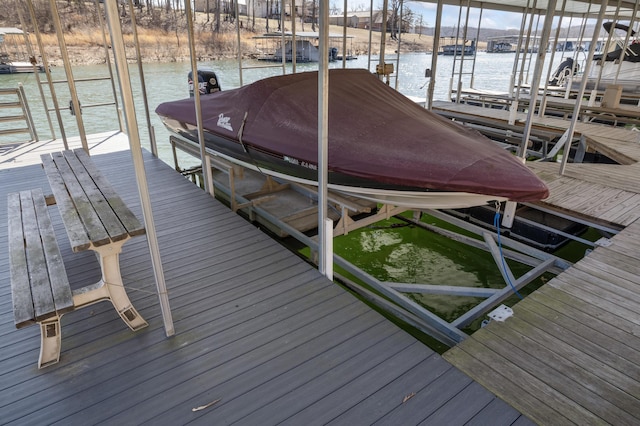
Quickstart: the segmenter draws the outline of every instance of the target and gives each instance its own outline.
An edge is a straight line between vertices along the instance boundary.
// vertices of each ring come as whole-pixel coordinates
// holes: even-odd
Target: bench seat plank
[[[74,152],[65,150],[62,154],[66,162],[70,167],[69,171],[74,174],[88,201],[93,208],[100,222],[97,226],[108,235],[111,241],[117,241],[127,238],[126,230],[109,204],[103,193],[94,180],[95,176],[89,174],[82,163],[78,159]]]
[[[8,204],[8,237],[12,296],[14,311],[15,323],[18,328],[35,323],[35,315],[31,295],[31,291],[29,281],[29,274],[25,250],[25,241],[22,226],[20,197],[19,193],[10,193],[7,198]]]
[[[145,234],[145,228],[135,215],[127,206],[108,181],[91,160],[83,149],[79,148],[74,150],[77,158],[83,165],[89,174],[93,179],[112,209],[116,212],[121,223],[130,237]]]
[[[94,245],[98,246],[107,244],[111,241],[100,219],[78,179],[62,154],[58,152],[50,154],[62,178],[66,187],[66,191],[70,196],[72,203],[70,208],[77,211],[89,239]],[[53,189],[57,202],[57,192]],[[62,190],[57,191],[62,192]]]
[[[44,168],[63,219],[72,248],[76,252],[112,243],[145,233],[145,228],[116,192],[111,185],[93,163],[88,155],[81,149],[41,155]]]
[[[78,252],[89,249],[91,242],[87,233],[70,196],[67,191],[61,176],[53,160],[50,155],[46,154],[41,156],[44,169],[64,223],[67,234],[71,247],[74,252]]]
[[[11,276],[15,321],[17,328],[54,317],[58,317],[74,308],[72,294],[58,245],[55,236],[55,232],[48,213],[45,199],[41,188],[35,190],[9,194],[8,198],[9,214],[9,245],[11,264]]]
[[[31,190],[34,195],[33,199],[35,210],[48,270],[48,274],[56,313],[59,315],[74,310],[74,305],[72,291],[68,279],[62,256],[56,238],[52,222],[48,213],[46,201],[42,189]]]
[[[46,265],[46,261],[40,234],[40,229],[38,224],[30,191],[21,191],[20,195],[22,222],[24,237],[28,272],[30,277],[31,294],[34,307],[35,320],[38,321],[55,315],[55,309],[53,303],[53,298]]]

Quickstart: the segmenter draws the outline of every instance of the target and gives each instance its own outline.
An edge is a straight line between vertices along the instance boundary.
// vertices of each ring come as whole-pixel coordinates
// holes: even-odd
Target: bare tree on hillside
[[[300,13],[301,21],[301,31],[305,32],[304,31],[304,27],[306,14],[306,1],[303,0],[302,3],[302,8]]]
[[[421,38],[422,33],[424,25],[423,19],[423,15],[421,14],[420,13],[416,19],[416,20],[415,24],[418,30],[419,38]]]
[[[388,19],[388,23],[390,31],[390,38],[397,41],[397,36],[398,28],[400,25],[400,8],[403,0],[392,0],[390,4],[391,9],[390,14],[387,19]]]
[[[268,0],[266,0],[266,12],[267,10],[266,17],[266,32],[269,33],[269,27],[270,9],[270,1]]]
[[[390,7],[391,9],[387,18],[387,23],[389,27],[390,34],[390,38],[394,40],[398,40],[398,33],[409,29],[414,19],[414,12],[408,7],[404,6],[404,0],[391,0]]]
[[[255,31],[255,22],[256,6],[256,2],[254,1],[250,3],[252,4],[252,11],[251,18],[252,16],[251,27],[251,31]]]
[[[236,9],[235,5],[234,0],[229,0],[228,6],[228,10],[226,11],[228,19],[229,22],[234,23],[236,18]]]
[[[214,32],[219,34],[221,26],[220,23],[220,18],[221,0],[216,0],[215,19],[215,25]]]

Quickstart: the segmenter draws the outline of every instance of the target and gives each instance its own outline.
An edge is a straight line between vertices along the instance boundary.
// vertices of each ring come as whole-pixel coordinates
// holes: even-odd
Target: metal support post
[[[156,285],[163,318],[166,336],[171,336],[175,334],[159,249],[144,165],[134,106],[134,102],[123,39],[122,30],[120,26],[118,4],[114,1],[106,1],[105,5],[106,13],[114,55],[129,138],[130,145],[139,192],[152,263],[156,280]]]
[[[319,36],[319,64],[318,87],[318,220],[319,258],[318,265],[320,273],[326,276],[332,269],[331,263],[333,258],[332,248],[328,244],[328,234],[327,227],[329,226],[327,201],[328,197],[328,130],[329,84],[328,53],[329,5],[328,0],[320,0]]]

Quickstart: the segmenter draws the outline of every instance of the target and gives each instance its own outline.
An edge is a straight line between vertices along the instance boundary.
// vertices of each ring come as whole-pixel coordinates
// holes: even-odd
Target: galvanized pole
[[[394,89],[398,91],[399,77],[400,58],[401,46],[402,33],[403,15],[403,7],[404,1],[400,0],[399,23],[399,27],[396,54],[396,61],[395,80]]]
[[[373,20],[373,0],[370,0],[369,9],[369,17],[368,30],[369,34],[368,43],[368,49],[367,70],[371,71],[371,66],[372,44],[372,38],[373,32],[372,28]]]
[[[541,78],[542,78],[543,66],[546,56],[546,49],[538,48],[538,55],[531,83],[530,99],[528,112],[522,139],[518,154],[521,158],[526,159],[527,145],[530,137],[533,118],[535,114],[535,107],[537,102]],[[540,46],[546,46],[550,37],[551,29],[553,21],[553,17],[557,2],[556,0],[549,0],[546,14],[540,42]]]
[[[295,23],[296,19],[295,5],[296,1],[295,0],[291,0],[291,7],[292,11],[290,15],[291,17],[291,25],[292,41],[294,41],[296,36],[295,37],[296,31],[296,27]],[[292,73],[296,74],[296,61],[293,60],[293,57],[297,56],[297,41],[292,47]],[[284,27],[284,20],[283,22],[283,29]]]
[[[64,34],[57,7],[55,0],[50,0],[50,6],[52,14],[52,17],[58,40],[60,51],[62,57],[71,99],[70,107],[72,107],[75,114],[76,120],[78,127],[79,134],[84,151],[89,155],[89,150],[81,112],[80,104],[76,90],[75,83],[68,53],[64,37]]]
[[[581,82],[568,131],[568,136],[565,142],[560,170],[560,175],[564,175],[565,170],[570,151],[571,144],[575,131],[576,125],[580,111],[582,102],[582,97],[585,91],[587,83],[587,76],[589,75],[590,69],[599,35],[599,30],[602,26],[608,2],[607,0],[602,0],[594,33],[593,34],[591,43]]]
[[[286,61],[287,63],[286,54],[286,36],[284,28],[284,21],[282,17],[282,11],[281,14],[280,20],[281,32],[281,49],[282,59],[281,57],[282,74],[285,75],[286,73]],[[295,66],[296,62],[293,56],[294,50],[294,46],[296,42],[296,37],[294,32],[291,39],[292,45],[292,67],[295,72]]]
[[[97,13],[101,30],[103,43],[103,47],[105,52],[105,64],[109,71],[111,87],[113,95],[116,110],[116,114],[118,118],[120,131],[123,132],[126,130],[124,125],[121,111],[119,107],[117,93],[115,85],[115,81],[111,64],[109,49],[104,28],[103,18],[101,13]],[[99,11],[100,9],[99,0],[94,0],[95,8]]]
[[[619,62],[614,81],[617,85],[617,81],[624,61],[624,56],[626,53],[635,22],[638,10],[640,5],[636,0],[633,10],[632,14],[629,21],[629,26],[630,32],[628,30],[623,44],[624,48],[623,53]]]
[[[551,56],[550,58],[546,76],[544,89],[543,91],[541,104],[538,113],[538,117],[544,117],[546,108],[546,96],[549,83],[551,78],[551,74],[553,70],[552,67],[556,52],[556,48],[551,48]],[[554,37],[553,38],[555,46],[557,40],[558,40],[561,27],[560,24],[564,15],[564,12],[567,0],[563,0],[562,7],[561,6],[562,12],[556,21],[557,25]],[[540,43],[539,49],[546,49],[549,43],[545,46]],[[570,78],[566,85],[570,86],[571,77]],[[551,40],[551,34],[548,39]],[[569,87],[566,89],[568,90],[571,88]]]
[[[239,6],[238,1],[235,2],[236,20],[236,31],[238,50],[238,55],[237,55],[239,71],[239,79],[240,87],[244,86],[243,85],[243,62],[242,47],[240,27],[239,10]],[[248,2],[247,5],[248,8]],[[248,15],[248,9],[247,12]]]
[[[333,252],[331,248],[329,235],[333,229],[331,220],[327,219],[328,209],[327,203],[328,199],[328,131],[329,94],[328,43],[329,0],[319,0],[319,56],[318,89],[318,237],[319,249],[318,268],[320,273],[332,279]]]
[[[35,69],[36,65],[36,58],[30,43],[29,37],[27,33],[27,26],[22,14],[20,7],[16,7],[16,8],[25,38],[25,44],[28,53],[32,61],[32,65]],[[47,105],[42,85],[39,74],[34,68],[34,74],[41,98],[45,106],[45,110],[51,134],[53,139],[55,139],[55,134],[50,114]],[[37,30],[37,22],[33,21],[34,26]],[[35,134],[35,140],[38,141],[39,140],[37,134]],[[18,0],[16,0],[16,6],[19,6]],[[43,62],[43,68],[45,65],[43,60]],[[34,130],[35,133],[35,127]]]
[[[538,48],[538,56],[531,84],[530,99],[529,108],[521,142],[518,153],[523,163],[526,161],[526,155],[528,142],[530,137],[532,124],[538,95],[538,89],[542,74],[542,68],[546,55],[546,49]],[[546,46],[548,42],[553,21],[557,0],[549,0],[548,7],[545,17],[544,25],[541,37],[540,46]],[[507,201],[505,205],[502,223],[504,227],[511,228],[515,217],[517,202],[513,201]],[[528,53],[525,50],[522,57]],[[529,33],[532,30],[530,26]],[[530,18],[533,19],[533,14]]]
[[[150,253],[155,276],[158,295],[164,322],[165,332],[167,337],[174,335],[175,333],[158,245],[145,171],[143,158],[134,106],[134,100],[127,63],[122,32],[119,20],[118,5],[116,0],[106,0],[105,5],[107,19],[123,105],[130,146],[142,208]]]
[[[343,7],[344,8],[343,13],[343,29],[342,52],[342,68],[346,68],[346,51],[347,29],[347,10],[348,0],[344,0]]]
[[[383,0],[383,6],[381,28],[381,36],[379,54],[379,70],[383,73],[379,76],[384,76],[386,72],[385,67],[385,57],[386,37],[386,33],[388,14],[388,0]]]
[[[443,11],[443,0],[437,0],[436,20],[433,38],[431,70],[431,74],[428,86],[426,104],[427,102],[426,108],[431,110],[433,101],[437,72],[437,59],[439,47],[439,41],[441,30],[441,18]]]
[[[154,130],[151,121],[149,111],[149,106],[144,75],[144,71],[141,56],[141,52],[139,43],[137,27],[133,2],[132,0],[128,0],[130,14],[131,16],[131,22],[134,38],[134,43],[136,51],[137,62],[139,73],[143,102],[144,104],[145,116],[150,139],[150,146],[152,154],[156,157],[158,157],[158,153]],[[115,97],[117,103],[117,97]]]
[[[192,14],[190,0],[184,0],[189,43],[193,86],[194,101],[196,116],[196,122],[198,130],[198,137],[205,190],[212,196],[215,196],[214,191],[213,180],[210,161],[210,157],[206,154],[204,132],[202,122],[202,113],[200,100],[199,79],[197,68],[197,60],[196,56]]]

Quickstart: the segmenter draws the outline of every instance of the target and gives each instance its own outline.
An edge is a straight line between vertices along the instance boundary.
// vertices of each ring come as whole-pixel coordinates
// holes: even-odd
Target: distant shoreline
[[[187,36],[150,29],[138,28],[138,42],[143,63],[166,62],[182,62],[191,60]],[[97,29],[80,33],[70,33],[65,36],[69,60],[72,65],[94,65],[106,63],[102,35]],[[237,33],[228,30],[217,35],[200,31],[196,36],[195,49],[198,61],[211,61],[237,58]],[[417,52],[432,52],[433,37],[404,32],[401,36],[400,53]],[[369,31],[363,29],[347,28],[347,52],[357,56],[367,54],[369,50]],[[252,59],[265,54],[255,37],[261,33],[244,31],[241,35],[243,58]],[[56,67],[63,66],[63,61],[55,34],[45,34],[42,39],[49,65]],[[127,59],[135,63],[136,57],[132,34],[124,34]],[[379,55],[380,33],[373,33],[371,38],[372,54]],[[396,53],[398,49],[398,41],[387,38],[385,50],[388,53]],[[330,33],[342,33],[343,28],[338,26],[330,26]],[[30,38],[34,51],[38,52],[35,36],[31,33]],[[335,43],[341,52],[341,42]]]

